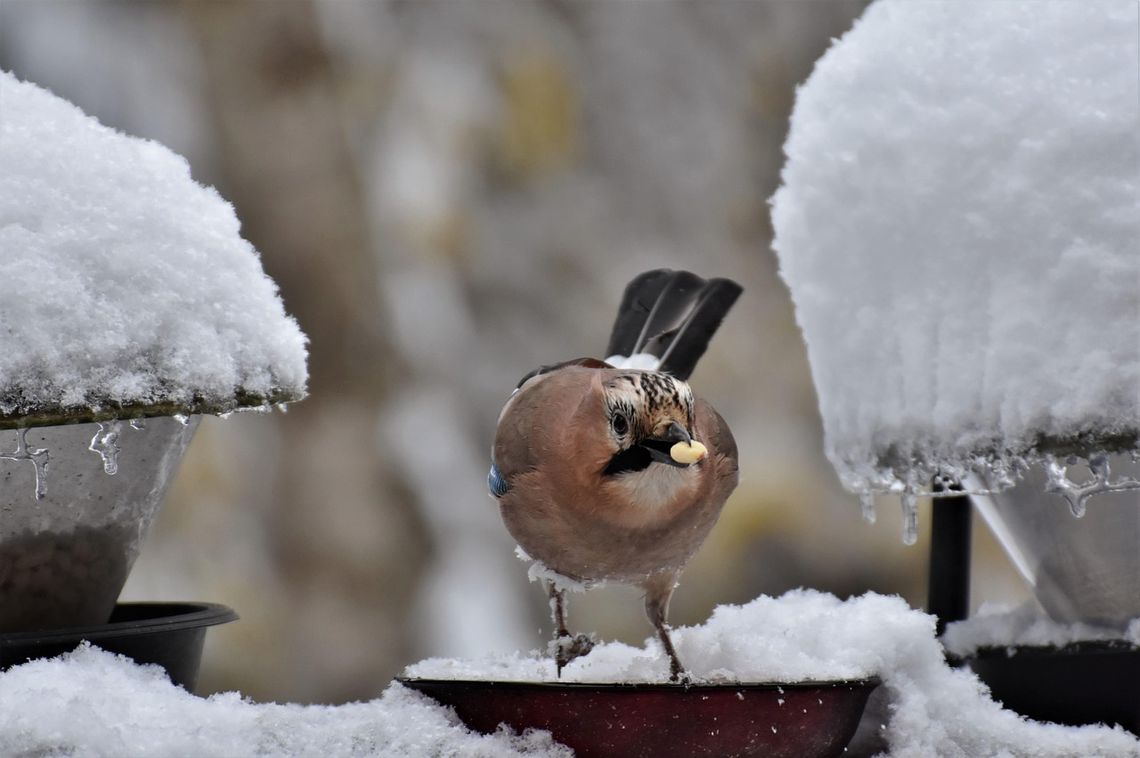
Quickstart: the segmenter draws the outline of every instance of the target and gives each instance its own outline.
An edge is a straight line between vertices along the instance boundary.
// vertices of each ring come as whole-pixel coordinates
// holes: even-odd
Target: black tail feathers
[[[742,291],[740,285],[728,279],[718,278],[706,280],[690,272],[659,269],[638,275],[626,287],[612,332],[606,356],[629,356],[639,353],[649,353],[661,359],[658,369],[683,380],[688,379],[723,319]]]

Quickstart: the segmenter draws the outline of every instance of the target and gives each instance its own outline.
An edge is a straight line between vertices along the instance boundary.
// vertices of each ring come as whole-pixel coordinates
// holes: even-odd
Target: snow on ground
[[[307,378],[305,338],[295,321],[286,315],[275,284],[264,274],[256,250],[240,236],[235,210],[212,189],[195,183],[185,160],[157,143],[117,133],[45,90],[0,70],[0,326],[0,418],[36,411],[124,404],[185,403],[196,399],[218,410],[233,409],[238,392],[273,400],[297,399],[304,394]]]
[[[157,668],[143,667],[93,648],[83,647],[65,657],[25,664],[0,675],[0,754],[111,756],[152,755],[245,756],[262,755],[453,756],[567,755],[546,733],[476,735],[461,727],[449,711],[394,683],[376,701],[333,707],[250,703],[234,692],[200,699],[170,684]],[[1140,741],[1122,729],[1101,726],[1067,727],[1028,721],[998,706],[973,674],[948,668],[934,633],[934,618],[909,608],[900,598],[871,594],[845,601],[817,591],[797,590],[779,598],[761,597],[745,605],[718,607],[705,625],[677,629],[673,635],[680,654],[697,679],[784,682],[880,676],[890,700],[890,717],[883,730],[894,758],[958,756],[1110,757],[1140,756]],[[608,642],[566,667],[564,681],[666,681],[669,671],[655,638],[641,648]],[[432,659],[411,665],[405,673],[411,677],[548,681],[554,679],[553,663],[533,652],[465,661]]]
[[[1035,603],[1029,602],[1016,607],[1000,604],[984,604],[968,619],[948,624],[941,641],[948,652],[963,657],[972,655],[981,647],[1048,646],[1060,647],[1071,643],[1087,641],[1126,641],[1140,648],[1140,619],[1134,619],[1123,633],[1117,628],[1097,626],[1080,622],[1065,623],[1056,621],[1045,615]]]
[[[331,707],[252,703],[232,692],[201,699],[171,684],[158,667],[142,666],[92,647],[83,647],[58,659],[34,661],[0,674],[0,755],[104,756],[118,758],[161,756],[393,756],[444,756],[490,758],[517,756],[570,756],[570,751],[552,743],[548,733],[477,735],[464,728],[450,712],[399,684],[393,684],[375,701]]]
[[[925,485],[938,468],[958,473],[978,456],[996,457],[999,470],[1052,443],[1079,438],[1087,455],[1100,447],[1121,450],[1136,446],[1140,425],[1140,229],[1137,3],[1132,1],[971,3],[880,0],[821,59],[798,93],[787,141],[782,186],[772,200],[775,246],[805,339],[825,427],[827,453],[848,489],[863,491]]]

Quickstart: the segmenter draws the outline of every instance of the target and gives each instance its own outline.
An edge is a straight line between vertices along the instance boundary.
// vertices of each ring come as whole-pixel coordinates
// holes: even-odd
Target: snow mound
[[[1132,1],[959,3],[879,0],[821,59],[798,93],[787,140],[782,185],[771,201],[775,249],[803,331],[825,428],[827,455],[851,491],[914,491],[940,471],[958,479],[971,470],[998,475],[990,479],[1005,487],[1023,467],[1046,457],[1133,450],[1140,440],[1140,123],[1138,116],[1138,5]]]
[[[959,657],[973,656],[979,648],[1035,646],[1062,647],[1073,643],[1093,641],[1124,641],[1140,648],[1140,618],[1130,621],[1122,636],[1121,629],[1094,625],[1082,622],[1060,622],[1045,616],[1035,604],[1027,603],[1015,608],[1004,604],[985,604],[969,619],[948,624],[942,638],[942,643],[948,652]]]
[[[219,694],[203,700],[170,683],[159,667],[143,666],[86,645],[60,658],[30,662],[0,674],[0,755],[101,756],[127,758],[134,756],[392,756],[448,756],[478,758],[537,756],[570,758],[570,751],[552,742],[548,733],[478,735],[461,725],[453,713],[421,695],[394,683],[375,701],[333,707],[251,703],[236,693]]]
[[[241,756],[553,756],[569,758],[569,750],[551,741],[548,732],[474,734],[461,725],[451,711],[395,682],[375,701],[333,707],[253,703],[232,692],[201,699],[171,684],[161,671],[84,645],[66,656],[24,664],[0,674],[0,755],[148,756],[152,755]],[[705,625],[675,630],[674,639],[684,660],[699,677],[716,680],[785,682],[879,676],[890,704],[882,731],[894,758],[941,756],[1063,757],[1140,756],[1140,741],[1122,729],[1100,726],[1066,727],[1029,721],[1001,708],[972,673],[947,667],[934,632],[934,618],[909,608],[900,598],[871,594],[845,601],[816,591],[798,590],[777,598],[761,597],[745,605],[719,607]],[[615,643],[602,644],[564,669],[564,681],[666,681],[669,668],[654,638],[643,649]],[[413,665],[404,673],[415,677],[547,681],[554,679],[553,663],[536,655],[515,654],[472,661],[433,659]]]
[[[1068,727],[1031,721],[1001,707],[989,697],[987,688],[969,671],[950,668],[935,634],[935,618],[909,608],[901,598],[870,594],[845,601],[818,591],[797,590],[776,598],[763,596],[743,606],[719,606],[705,625],[675,629],[672,638],[684,663],[698,680],[741,682],[793,682],[880,677],[889,699],[889,718],[883,729],[891,757],[967,756],[1044,757],[1140,756],[1140,741],[1123,729],[1102,726]],[[599,644],[586,656],[573,661],[562,672],[562,682],[667,682],[669,665],[655,637],[641,649],[618,643]],[[424,678],[554,681],[554,662],[535,653],[492,656],[482,660],[429,659],[408,667],[404,676]]]
[[[221,412],[245,406],[301,399],[307,379],[305,337],[295,321],[286,315],[275,284],[264,273],[256,250],[240,236],[235,210],[212,189],[195,183],[185,160],[159,144],[118,133],[40,87],[0,71],[0,427],[20,423],[50,423],[63,417],[90,419],[118,407],[189,412]]]

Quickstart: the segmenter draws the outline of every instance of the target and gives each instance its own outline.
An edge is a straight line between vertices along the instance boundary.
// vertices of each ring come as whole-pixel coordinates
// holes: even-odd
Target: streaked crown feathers
[[[611,423],[611,429],[622,439],[637,439],[653,435],[662,422],[675,421],[681,423],[691,433],[694,414],[694,399],[692,391],[686,382],[661,372],[641,370],[626,370],[608,378],[602,383],[605,407]],[[620,427],[619,415],[629,426],[629,433],[624,432]]]

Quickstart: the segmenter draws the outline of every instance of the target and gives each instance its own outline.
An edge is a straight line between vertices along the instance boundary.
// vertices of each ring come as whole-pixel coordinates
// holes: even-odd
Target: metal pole
[[[929,566],[927,611],[937,617],[937,634],[942,635],[948,623],[968,618],[969,610],[969,596],[971,545],[971,524],[972,510],[970,498],[965,495],[934,498],[932,508],[932,529]],[[945,486],[937,478],[932,486],[935,492],[942,492]],[[950,485],[949,489],[960,489],[960,485]]]

